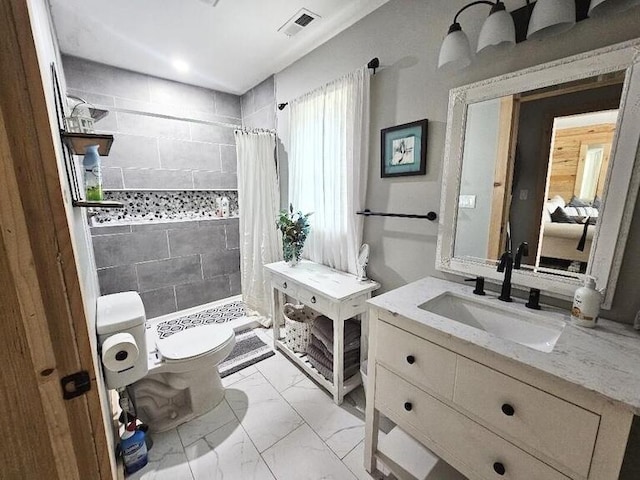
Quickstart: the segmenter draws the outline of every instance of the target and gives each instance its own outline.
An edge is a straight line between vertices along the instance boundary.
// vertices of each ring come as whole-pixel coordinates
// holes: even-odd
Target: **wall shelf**
[[[83,133],[67,132],[63,130],[61,132],[61,137],[63,142],[69,149],[73,155],[84,155],[86,147],[93,145],[98,145],[98,152],[100,156],[107,156],[109,153],[114,139],[113,135],[107,134]]]
[[[97,208],[124,208],[124,204],[120,202],[112,201],[100,201],[78,200],[72,200],[72,204],[74,207]]]
[[[63,100],[55,64],[52,61],[50,65],[53,82],[53,90],[55,103],[57,122],[62,144],[63,162],[71,193],[72,206],[76,207],[109,209],[118,208],[124,208],[124,203],[113,201],[94,201],[82,199],[83,195],[81,185],[73,155],[84,155],[87,146],[98,145],[98,152],[100,156],[108,156],[114,139],[113,135],[104,134],[68,132],[64,129],[65,104]]]

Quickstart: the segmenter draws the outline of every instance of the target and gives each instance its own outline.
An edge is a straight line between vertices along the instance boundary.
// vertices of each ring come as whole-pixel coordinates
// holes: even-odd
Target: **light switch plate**
[[[459,208],[475,209],[476,205],[476,195],[460,195],[459,198]]]

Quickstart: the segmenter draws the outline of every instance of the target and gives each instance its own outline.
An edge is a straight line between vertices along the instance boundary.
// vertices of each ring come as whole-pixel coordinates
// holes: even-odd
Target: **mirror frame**
[[[603,309],[611,308],[640,182],[640,167],[636,167],[640,141],[640,39],[635,39],[496,77],[450,90],[449,100],[436,261],[436,268],[444,272],[467,276],[483,276],[491,281],[502,281],[503,275],[497,272],[495,264],[454,257],[454,248],[467,110],[469,104],[618,71],[625,71],[625,78],[621,96],[620,107],[603,196],[603,210],[592,243],[586,274],[574,274],[570,277],[524,270],[513,270],[513,287],[538,288],[546,295],[566,299],[572,298],[576,288],[583,283],[584,275],[596,276],[597,288],[604,294]]]

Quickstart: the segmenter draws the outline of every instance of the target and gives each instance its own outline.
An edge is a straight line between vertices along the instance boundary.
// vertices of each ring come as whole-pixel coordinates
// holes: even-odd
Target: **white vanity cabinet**
[[[474,344],[379,307],[370,307],[368,399],[366,416],[365,465],[370,472],[378,456],[377,439],[379,415],[384,415],[470,479],[510,479],[514,480],[557,479],[612,480],[618,478],[633,417],[631,411],[593,392],[496,354]]]

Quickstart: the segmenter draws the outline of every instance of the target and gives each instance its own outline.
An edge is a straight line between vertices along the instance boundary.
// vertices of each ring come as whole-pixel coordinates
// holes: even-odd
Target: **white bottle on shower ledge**
[[[230,204],[229,199],[227,196],[223,196],[220,203],[221,207],[221,215],[224,219],[229,217],[230,209]]]
[[[601,293],[596,290],[595,278],[591,276],[586,276],[584,286],[577,289],[574,295],[574,299],[571,314],[572,321],[576,324],[585,327],[592,328],[596,326],[600,309],[602,298]]]

